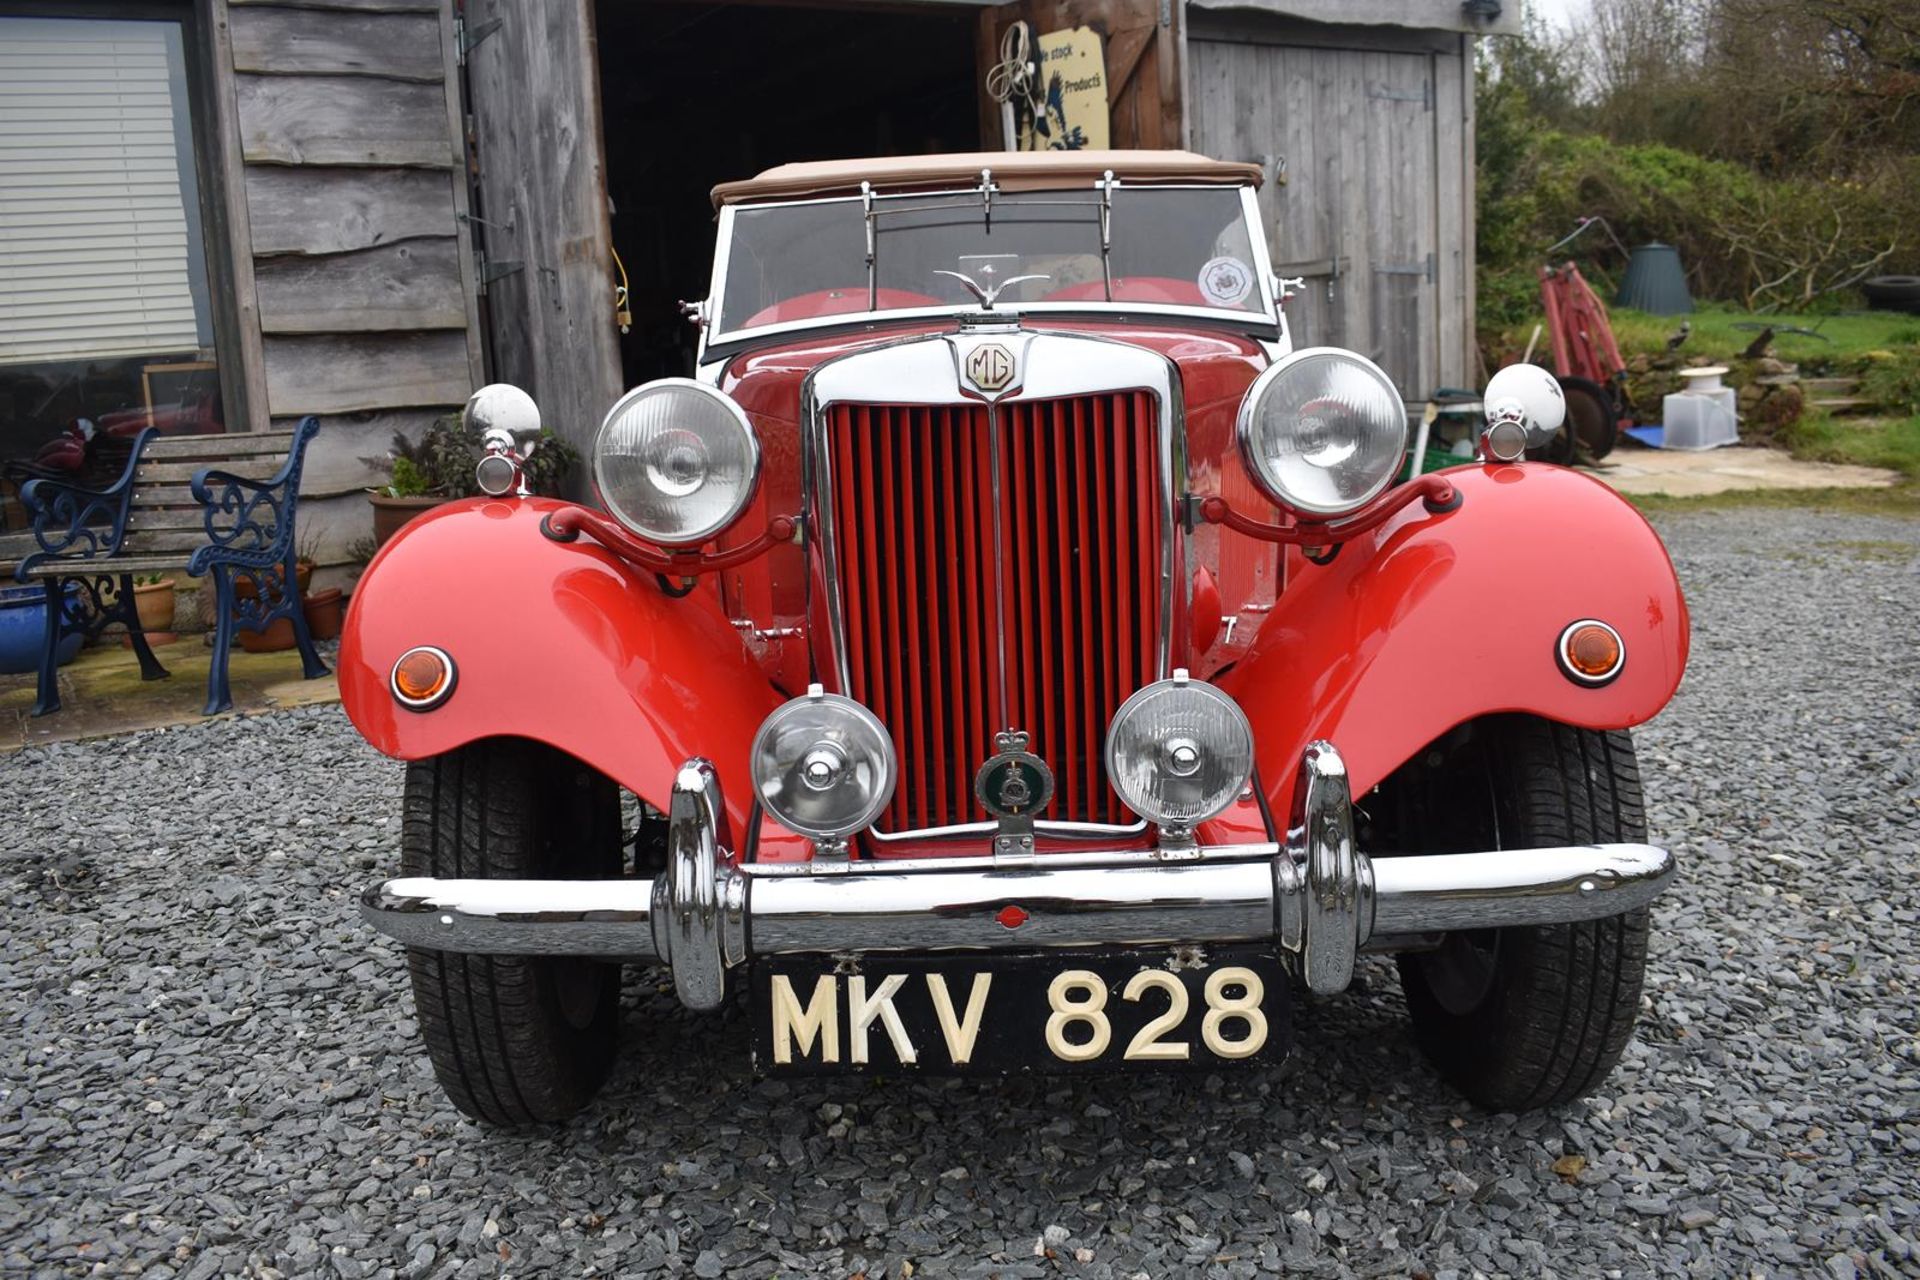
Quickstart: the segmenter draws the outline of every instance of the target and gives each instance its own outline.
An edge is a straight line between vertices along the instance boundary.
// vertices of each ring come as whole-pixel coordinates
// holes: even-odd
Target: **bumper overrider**
[[[1309,990],[1326,995],[1347,987],[1361,950],[1415,945],[1450,931],[1566,923],[1616,915],[1648,904],[1676,874],[1672,854],[1655,846],[1622,843],[1427,855],[1370,855],[1355,849],[1348,772],[1333,745],[1317,741],[1304,752],[1286,842],[1144,851],[1075,852],[1038,855],[766,865],[736,865],[716,770],[706,760],[692,759],[679,770],[670,799],[667,873],[655,879],[515,880],[414,877],[387,880],[363,894],[361,913],[378,931],[407,946],[448,952],[657,961],[670,966],[678,998],[692,1009],[716,1008],[725,998],[727,972],[755,958],[801,953],[925,953],[1233,943],[1277,944],[1292,955]]]

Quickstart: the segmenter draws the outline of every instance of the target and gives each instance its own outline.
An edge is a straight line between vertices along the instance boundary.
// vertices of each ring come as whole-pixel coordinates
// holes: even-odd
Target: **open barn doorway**
[[[631,0],[596,0],[598,66],[613,244],[627,270],[632,311],[631,331],[619,340],[624,384],[691,372],[696,334],[676,310],[678,300],[704,297],[709,280],[714,222],[708,193],[713,186],[788,161],[976,150],[980,144],[976,54],[978,9],[957,4],[635,3]]]

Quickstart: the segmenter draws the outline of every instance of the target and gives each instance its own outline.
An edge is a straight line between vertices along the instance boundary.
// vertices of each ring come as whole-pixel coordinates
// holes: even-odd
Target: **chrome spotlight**
[[[1163,843],[1173,847],[1191,842],[1193,829],[1230,806],[1251,777],[1253,762],[1252,730],[1243,712],[1231,698],[1211,684],[1191,679],[1185,669],[1177,669],[1171,678],[1151,684],[1134,693],[1116,712],[1107,736],[1106,753],[1110,781],[1128,809],[1162,828]]]
[[[898,770],[893,745],[883,725],[871,711],[846,696],[825,693],[817,683],[803,696],[783,704],[762,723],[751,749],[751,771],[761,802],[766,811],[790,830],[834,845],[870,826],[891,799]]]

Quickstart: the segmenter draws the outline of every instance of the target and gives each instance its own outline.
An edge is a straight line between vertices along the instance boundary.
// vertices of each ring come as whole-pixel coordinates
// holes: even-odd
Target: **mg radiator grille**
[[[898,833],[986,820],[972,793],[973,774],[993,750],[996,730],[1022,728],[1057,775],[1057,792],[1042,820],[1125,825],[1133,821],[1106,782],[1103,755],[1105,730],[1120,701],[1157,676],[1163,523],[1154,396],[1127,391],[1049,401],[922,407],[835,405],[828,418],[834,535],[849,691],[887,724],[901,759],[902,777],[880,830]]]

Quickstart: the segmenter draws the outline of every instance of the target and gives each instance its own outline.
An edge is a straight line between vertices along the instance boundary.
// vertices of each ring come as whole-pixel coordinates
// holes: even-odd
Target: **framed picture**
[[[219,411],[220,388],[216,361],[196,360],[146,364],[142,371],[143,394],[149,423],[173,434],[191,434],[221,431],[223,427]]]

